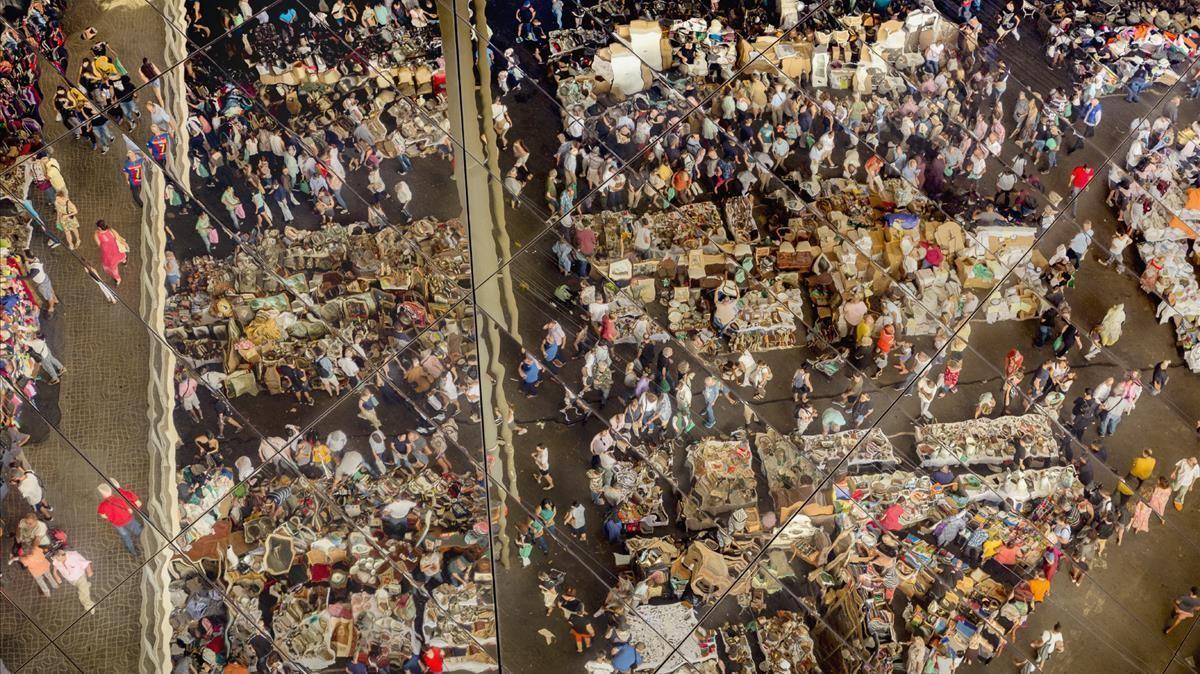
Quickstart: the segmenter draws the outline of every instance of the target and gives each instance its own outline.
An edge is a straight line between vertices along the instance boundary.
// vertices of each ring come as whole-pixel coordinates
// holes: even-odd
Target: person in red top
[[[97,509],[99,516],[113,525],[129,553],[135,557],[138,557],[136,542],[142,530],[142,526],[135,512],[135,508],[141,508],[140,498],[133,492],[122,488],[114,480],[111,486],[107,483],[98,484],[97,491],[102,499]],[[119,493],[114,492],[114,485]]]
[[[1094,177],[1095,171],[1085,162],[1075,167],[1071,173],[1071,185],[1072,189],[1071,198],[1072,199],[1071,210],[1072,216],[1076,215],[1076,210],[1078,202],[1076,198]]]
[[[444,670],[444,656],[442,650],[432,645],[426,645],[422,653],[421,662],[426,671],[432,674],[441,674]]]
[[[994,561],[999,564],[1006,566],[1014,566],[1018,561],[1021,550],[1020,545],[1013,541],[1007,541],[1001,547],[997,549],[993,557]]]
[[[898,501],[887,508],[879,522],[880,527],[884,530],[893,532],[898,531],[903,528],[901,524],[901,518],[905,511],[902,502]]]

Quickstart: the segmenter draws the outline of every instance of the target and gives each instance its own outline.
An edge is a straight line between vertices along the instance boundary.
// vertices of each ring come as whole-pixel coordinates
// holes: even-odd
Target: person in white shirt
[[[407,183],[401,179],[396,185],[394,189],[394,193],[403,215],[408,221],[413,219],[408,207],[413,197],[411,190]]]
[[[1184,499],[1193,486],[1195,482],[1200,476],[1200,461],[1195,457],[1188,457],[1177,462],[1171,477],[1174,508],[1178,511],[1183,510]]]
[[[1064,650],[1064,640],[1060,623],[1055,623],[1052,629],[1043,631],[1040,639],[1035,645],[1037,648],[1037,663],[1042,666],[1047,662],[1052,654]]]
[[[352,388],[356,386],[359,382],[358,377],[360,369],[357,363],[352,357],[351,353],[348,350],[337,362],[337,366],[347,378]]]
[[[538,444],[532,453],[532,457],[538,470],[538,483],[546,482],[543,490],[550,490],[554,488],[554,483],[550,468],[548,447],[543,444]]]
[[[17,490],[21,496],[40,518],[48,522],[54,519],[52,515],[54,508],[49,506],[45,501],[44,489],[39,477],[33,472],[18,466],[12,469],[11,483],[17,486]]]
[[[586,509],[577,501],[573,501],[564,519],[564,523],[569,526],[582,542],[587,540],[586,525]]]
[[[353,480],[360,470],[367,467],[361,453],[356,450],[351,450],[344,453],[341,458],[336,469],[334,477],[334,485],[336,486],[348,479]]]
[[[65,370],[64,365],[53,355],[44,339],[38,338],[31,338],[26,340],[26,344],[29,348],[36,356],[40,363],[42,370],[49,378],[49,384],[58,384],[60,376]]]

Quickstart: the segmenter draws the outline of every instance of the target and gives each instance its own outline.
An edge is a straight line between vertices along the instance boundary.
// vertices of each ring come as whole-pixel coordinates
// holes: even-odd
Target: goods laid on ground
[[[996,418],[981,418],[959,422],[931,424],[916,427],[917,449],[923,467],[962,466],[977,464],[1000,464],[1012,461],[1016,442],[1020,442],[1028,459],[1049,459],[1058,456],[1058,443],[1054,435],[1050,420],[1042,414],[1029,414],[1020,416],[1004,416]]]
[[[747,442],[710,440],[705,439],[693,444],[686,451],[686,462],[692,477],[692,488],[681,505],[689,528],[697,529],[712,526],[718,517],[735,510],[757,506],[756,478],[752,466],[753,454]]]

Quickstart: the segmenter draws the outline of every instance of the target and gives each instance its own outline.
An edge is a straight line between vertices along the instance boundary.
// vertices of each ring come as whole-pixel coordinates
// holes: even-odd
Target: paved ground
[[[49,324],[53,345],[68,364],[57,405],[46,405],[45,415],[58,431],[42,428],[28,455],[48,483],[51,501],[76,547],[97,563],[96,598],[111,592],[93,615],[85,617],[70,591],[61,590],[43,602],[19,569],[8,569],[0,598],[0,655],[12,670],[133,672],[136,659],[138,595],[134,561],[123,553],[115,536],[93,516],[96,469],[138,490],[145,482],[144,421],[140,406],[146,376],[138,357],[150,337],[131,309],[99,303],[99,292],[64,250],[45,253],[51,265],[50,271],[63,302],[60,316]],[[1198,509],[1195,504],[1110,553],[1108,568],[1095,569],[1078,589],[1060,578],[1048,604],[1038,612],[1023,638],[1057,619],[1067,627],[1068,655],[1053,662],[1049,671],[1189,672],[1182,659],[1200,649],[1200,635],[1180,632],[1168,639],[1158,633],[1169,599],[1196,580]],[[566,571],[590,609],[596,607],[615,580],[610,548],[592,538],[587,544],[561,540],[545,563],[537,552],[533,568],[497,569],[501,660],[506,671],[578,671],[562,620],[544,618],[535,576],[547,563]],[[1176,354],[1172,329],[1154,322],[1152,303],[1137,287],[1133,272],[1121,275],[1090,260],[1070,297],[1079,325],[1091,326],[1114,300],[1124,301],[1130,315],[1124,339],[1100,360],[1084,366],[1076,355],[1081,388],[1133,366],[1147,371],[1157,361]],[[551,381],[535,400],[527,401],[506,381],[528,434],[516,440],[521,500],[508,499],[514,522],[540,498],[529,453],[538,441],[551,445],[557,485],[549,494],[561,510],[586,489],[582,476],[588,459],[582,441],[601,427],[594,417],[581,429],[554,422],[563,391]],[[1132,455],[1144,446],[1154,446],[1161,468],[1196,450],[1192,426],[1200,406],[1200,378],[1177,367],[1165,395],[1145,399],[1108,444],[1112,469],[1122,474]],[[536,347],[546,319],[571,320],[544,299],[559,281],[545,238],[534,240],[546,225],[543,215],[525,207],[507,212],[510,233],[520,248],[531,248],[513,266],[522,318],[519,334],[507,336],[503,358],[514,365],[521,345]],[[85,222],[103,216],[137,246],[137,212],[130,208],[119,172],[119,153],[100,158],[68,138],[54,146]],[[982,390],[999,391],[996,369],[1008,347],[1021,345],[1032,363],[1048,354],[1029,350],[1033,323],[976,326],[960,393],[935,404],[934,412],[945,419],[964,418]],[[85,25],[96,25],[130,67],[146,55],[161,54],[161,18],[148,7],[125,2],[101,14],[92,2],[74,2],[67,31],[75,37]],[[547,130],[559,128],[557,102],[528,85],[507,101],[516,123],[512,138],[524,137],[534,154],[535,178],[527,192],[536,200],[556,142]],[[277,432],[284,422],[320,421],[319,430],[361,428],[350,405],[319,397],[317,410],[297,410],[279,398],[238,399],[237,408],[262,431]],[[1079,156],[1062,159],[1067,168],[1082,156],[1095,164],[1119,145],[1126,120],[1157,101],[1147,94],[1140,107],[1122,107],[1118,98],[1107,101],[1105,130]],[[798,358],[790,354],[770,358],[777,376],[766,400],[753,405],[765,422],[783,430],[791,427],[786,381]],[[414,211],[447,217],[455,210],[450,203],[432,204],[425,194],[444,183],[445,168],[430,165],[408,179],[415,191]],[[901,443],[911,430],[916,401],[879,390],[878,410],[898,402],[880,424]],[[1081,200],[1080,217],[1093,219],[1104,244],[1113,227],[1099,182]],[[1055,80],[1027,51],[1013,50],[1005,55],[1023,66],[1015,79],[1039,91]],[[137,259],[131,259],[120,294],[129,307],[136,308]],[[1073,223],[1059,223],[1041,247],[1048,252],[1073,234]],[[740,411],[722,404],[722,431],[742,426]],[[821,401],[837,394],[845,380],[818,382]],[[1061,172],[1045,177],[1048,187],[1064,193],[1065,177]],[[576,389],[578,364],[569,363],[561,380]],[[248,436],[227,444],[238,450],[253,451],[257,440]],[[713,622],[736,614],[736,607],[721,605],[710,615]],[[546,626],[559,640],[545,648],[536,632]],[[390,408],[389,427],[413,423]],[[87,229],[82,257],[96,260]],[[79,41],[72,39],[73,70],[77,68]],[[11,521],[15,502],[9,499],[5,513]],[[613,414],[619,403],[611,402],[602,411]],[[600,519],[591,511],[593,533]],[[191,428],[180,425],[186,441]],[[57,76],[47,75],[48,90]]]
[[[44,386],[37,401],[45,403],[41,420],[29,409],[24,419],[35,438],[25,453],[46,484],[49,502],[56,507],[55,525],[67,531],[72,546],[94,562],[96,573],[92,586],[96,608],[85,616],[72,588],[61,588],[44,600],[20,567],[6,567],[0,606],[0,622],[5,626],[0,655],[11,670],[34,672],[136,672],[140,640],[140,592],[138,571],[143,560],[130,557],[108,525],[95,516],[96,487],[102,474],[142,494],[147,480],[145,396],[147,383],[146,355],[150,334],[137,315],[138,295],[140,213],[129,201],[120,168],[123,157],[121,140],[106,157],[63,133],[62,125],[53,122],[55,112],[48,99],[43,106],[43,115],[72,197],[80,209],[83,244],[75,258],[64,247],[48,251],[41,236],[35,236],[35,252],[43,257],[62,303],[57,316],[46,324],[52,347],[69,369],[57,391]],[[68,77],[73,81],[89,45],[78,38],[84,27],[94,26],[132,70],[144,55],[160,59],[166,27],[154,10],[144,3],[109,4],[85,0],[71,3],[65,24],[71,55]],[[123,305],[109,306],[84,270],[83,263],[100,266],[90,224],[101,217],[125,236],[134,251],[123,271],[124,282],[119,290]],[[11,496],[5,504],[5,522],[11,524],[24,512],[24,503]],[[56,71],[43,67],[42,89],[50,93],[64,81]],[[41,213],[53,215],[52,204],[37,200]]]
[[[1037,612],[1021,639],[1031,639],[1056,620],[1064,622],[1069,656],[1055,659],[1048,671],[1189,671],[1183,661],[1197,650],[1200,638],[1179,632],[1166,639],[1160,632],[1171,599],[1193,583],[1197,573],[1195,529],[1200,519],[1193,503],[1183,514],[1169,513],[1166,526],[1156,526],[1109,553],[1107,567],[1094,569],[1079,588],[1060,578],[1048,603]],[[536,573],[546,565],[565,570],[589,608],[598,606],[613,579],[611,549],[606,545],[568,543],[564,540],[545,562],[536,552],[534,568],[499,569],[498,595],[502,665],[514,671],[535,671],[548,665],[565,670],[580,666],[561,618],[546,618],[536,591]],[[1154,321],[1154,303],[1136,287],[1137,265],[1124,275],[1099,265],[1091,258],[1085,264],[1078,288],[1068,293],[1078,326],[1093,326],[1113,302],[1124,301],[1129,315],[1124,339],[1098,360],[1086,365],[1076,353],[1072,359],[1080,378],[1076,391],[1135,366],[1147,376],[1154,363],[1168,356],[1178,361],[1173,330]],[[1176,365],[1171,382],[1162,397],[1146,399],[1107,444],[1110,470],[1096,469],[1109,484],[1143,446],[1155,447],[1161,471],[1183,456],[1195,454],[1194,421],[1200,406],[1200,379]],[[562,511],[573,497],[585,492],[586,449],[580,443],[602,427],[594,417],[581,430],[553,422],[562,390],[548,384],[536,400],[524,400],[511,382],[510,396],[531,431],[517,440],[520,488],[526,508],[544,495],[536,484],[529,452],[538,441],[560,450],[553,460],[557,487],[548,493]],[[1033,323],[1005,323],[992,326],[976,324],[959,394],[935,403],[934,413],[947,420],[966,418],[982,390],[999,393],[998,369],[1008,348],[1019,345],[1033,364],[1048,356],[1048,350],[1032,351]],[[541,341],[542,325],[549,317],[571,320],[544,298],[559,281],[545,242],[513,266],[522,311],[521,342],[532,350]],[[527,192],[537,198],[547,164],[538,160],[552,155],[557,144],[550,135],[531,131],[560,124],[557,103],[529,85],[506,101],[514,118],[513,138],[524,138],[533,153],[536,176]],[[1085,158],[1095,167],[1120,146],[1130,118],[1148,112],[1163,94],[1161,88],[1138,104],[1124,104],[1118,96],[1107,99],[1104,130],[1076,155],[1060,158],[1060,170],[1042,177],[1047,189],[1067,194],[1066,171]],[[798,359],[795,352],[768,357],[777,376],[765,401],[752,405],[766,422],[779,429],[793,428],[787,382]],[[1047,69],[1027,44],[1005,46],[1005,57],[1016,68],[1010,91],[1023,87],[1043,92],[1060,83],[1060,75]],[[900,446],[910,445],[916,401],[882,389],[874,396],[880,413],[892,402],[899,403],[879,423]],[[1113,213],[1103,204],[1104,188],[1100,180],[1080,198],[1079,217],[1096,223],[1099,245],[1105,245],[1113,230]],[[528,245],[545,226],[544,219],[527,208],[506,213],[513,238]],[[1075,223],[1064,218],[1038,247],[1047,254],[1078,231]],[[840,390],[846,381],[840,376],[832,383],[819,382],[819,401]],[[731,606],[719,606],[704,623],[712,626],[738,612]],[[724,429],[740,426],[740,412],[724,405]],[[577,365],[567,364],[561,379],[574,389],[578,384]],[[557,634],[558,641],[546,647],[535,632],[544,626]],[[517,344],[512,343],[508,363],[515,363]],[[602,410],[610,415],[620,407],[612,402]],[[996,662],[991,669],[1005,671],[1005,662]],[[617,361],[631,357],[627,350]]]

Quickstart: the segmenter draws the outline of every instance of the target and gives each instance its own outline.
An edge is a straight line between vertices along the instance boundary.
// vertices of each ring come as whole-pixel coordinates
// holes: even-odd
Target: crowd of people
[[[4,308],[0,316],[0,363],[5,385],[2,414],[4,424],[1,499],[13,492],[20,507],[5,510],[0,530],[7,551],[5,567],[16,565],[25,570],[42,596],[49,596],[63,584],[72,585],[85,612],[94,606],[89,583],[95,572],[83,551],[91,541],[69,543],[68,534],[55,520],[53,502],[57,484],[48,484],[37,471],[53,467],[42,464],[47,458],[24,451],[33,436],[21,429],[40,425],[41,408],[52,398],[66,368],[50,346],[47,321],[55,315],[59,301],[46,263],[32,252],[34,229],[45,234],[52,248],[60,243],[52,228],[64,220],[62,204],[71,204],[70,194],[59,162],[45,145],[49,137],[38,106],[42,103],[44,82],[39,78],[47,69],[62,78],[68,64],[62,21],[65,2],[35,2],[5,23],[3,59],[4,104],[3,163],[8,172],[5,191],[9,212],[0,218],[0,244],[4,261],[0,274]],[[134,504],[119,498],[99,505],[100,516],[110,518],[135,556],[134,539],[125,534],[138,524],[129,524],[134,505],[141,504],[134,493],[124,490]],[[110,484],[100,484],[102,497],[112,496]],[[119,509],[127,518],[117,523]]]
[[[241,25],[245,37],[188,64],[189,115],[185,121],[162,120],[174,138],[171,149],[188,154],[192,189],[171,194],[168,327],[178,352],[187,355],[176,376],[177,417],[185,431],[179,479],[186,556],[202,566],[177,578],[175,662],[180,671],[321,669],[345,662],[348,671],[427,671],[489,667],[496,638],[488,550],[489,515],[480,459],[463,449],[480,418],[480,387],[471,310],[458,304],[466,278],[465,231],[450,201],[432,193],[414,203],[411,171],[446,176],[454,171],[434,3],[334,3],[308,10],[287,6],[264,13],[220,11],[227,26]],[[263,397],[278,397],[286,411],[272,420],[241,411],[272,406]],[[311,406],[330,410],[331,416],[311,428],[299,411]],[[218,29],[201,16],[192,16],[197,39]],[[209,562],[236,558],[236,566],[214,573]],[[233,601],[213,585],[227,585],[247,601]],[[227,348],[237,354],[233,360],[210,358]]]
[[[515,270],[522,299],[536,295],[508,349],[507,411],[484,406],[473,309],[467,227],[446,195],[459,150],[451,138],[438,6],[431,0],[335,2],[309,7],[189,7],[189,37],[201,43],[227,30],[234,35],[186,63],[187,118],[175,119],[164,103],[152,58],[131,70],[100,40],[53,98],[61,122],[102,155],[117,143],[132,201],[142,207],[147,170],[167,174],[166,339],[181,357],[175,379],[181,533],[171,589],[174,670],[408,672],[496,669],[498,652],[534,634],[586,672],[627,672],[664,665],[673,644],[696,671],[734,671],[763,661],[779,672],[853,666],[869,671],[947,672],[1009,652],[1022,671],[1037,671],[1067,643],[1059,624],[1027,643],[1020,634],[1062,567],[1077,585],[1106,563],[1115,547],[1180,512],[1200,470],[1196,458],[1139,446],[1130,466],[1122,421],[1171,386],[1171,358],[1141,370],[1121,350],[1128,308],[1070,302],[1094,273],[1133,274],[1174,328],[1187,365],[1200,370],[1200,300],[1189,243],[1200,206],[1193,109],[1197,26],[1175,8],[1019,1],[993,12],[966,1],[955,16],[900,0],[800,17],[754,5],[717,18],[707,3],[523,2],[489,18],[490,119],[511,226],[552,231]],[[21,407],[64,373],[38,322],[58,303],[43,264],[5,230],[3,368],[23,393],[5,397],[7,483],[28,505],[13,534],[18,560],[45,595],[67,581],[90,610],[92,566],[54,525],[53,495],[22,452]],[[39,149],[36,79],[12,82],[10,158],[26,154],[27,211],[52,245],[78,249],[80,214],[52,152]],[[29,64],[31,43],[67,74],[58,3],[33,3],[5,60]],[[137,557],[140,495],[105,482],[97,512]],[[1106,164],[1087,161],[1141,99],[1170,91],[1152,115],[1135,110],[1126,155]],[[543,599],[545,629],[506,631],[503,602],[519,588]],[[118,286],[129,244],[101,218],[94,234],[101,271]],[[979,336],[982,321],[1032,337],[997,360]],[[724,598],[754,610],[758,627],[700,622]],[[1105,181],[1113,218],[1078,214]],[[1168,632],[1200,608],[1194,592],[1175,601]],[[480,425],[493,422],[512,443],[484,451]],[[557,437],[541,417],[551,397],[556,421],[585,431]],[[913,444],[876,432],[894,418],[915,435]],[[559,110],[557,138],[526,123]],[[1056,79],[1050,85],[1022,70],[1040,57]],[[1105,355],[1105,378],[1080,368]],[[144,147],[116,139],[141,126]],[[188,180],[165,169],[184,155]],[[583,577],[601,559],[604,581]],[[760,36],[783,44],[758,53]]]
[[[1161,394],[1171,377],[1171,359],[1075,387],[1078,365],[1115,352],[1126,317],[1124,305],[1107,306],[1092,324],[1067,302],[1085,261],[1130,274],[1126,247],[1163,246],[1157,231],[1174,227],[1175,262],[1187,259],[1186,199],[1166,210],[1165,222],[1152,233],[1127,214],[1115,229],[1076,218],[1098,169],[1084,160],[1115,113],[1114,92],[1134,104],[1151,86],[1183,79],[1152,118],[1134,112],[1130,157],[1110,170],[1111,204],[1147,212],[1195,184],[1193,130],[1180,126],[1180,111],[1193,97],[1197,28],[1185,13],[1143,7],[1114,10],[1103,27],[1094,26],[1085,3],[1011,3],[994,17],[969,8],[950,38],[906,46],[899,85],[826,87],[810,67],[744,67],[733,79],[714,62],[723,27],[705,20],[706,32],[676,29],[694,8],[684,3],[654,10],[582,7],[565,28],[602,28],[593,49],[558,55],[564,23],[553,11],[549,36],[529,2],[517,10],[516,50],[501,38],[491,51],[496,63],[495,133],[513,155],[503,168],[512,206],[548,211],[559,235],[544,253],[550,273],[526,276],[562,308],[542,329],[527,331],[519,387],[532,400],[544,387],[565,387],[564,423],[579,409],[603,423],[590,442],[591,510],[572,501],[573,521],[601,522],[609,542],[636,560],[620,578],[632,581],[618,597],[629,606],[696,599],[688,589],[689,559],[638,569],[652,525],[638,530],[638,519],[656,520],[650,494],[613,487],[625,464],[639,466],[668,493],[678,473],[655,462],[657,452],[675,454],[737,426],[832,438],[866,426],[896,388],[921,400],[915,426],[941,427],[933,411],[953,408],[965,364],[976,361],[999,385],[968,405],[977,420],[1044,414],[1053,424],[1053,456],[1033,458],[1028,438],[1015,440],[1003,470],[1014,482],[999,485],[988,506],[972,495],[981,469],[963,457],[937,469],[909,460],[920,493],[893,502],[864,488],[801,502],[829,506],[825,545],[847,535],[853,550],[844,588],[879,579],[890,600],[915,535],[935,544],[933,603],[919,593],[895,613],[929,612],[975,568],[987,571],[999,612],[949,613],[951,629],[917,630],[906,645],[908,672],[950,671],[960,664],[991,660],[1008,645],[1028,672],[1038,670],[1064,643],[1058,625],[1026,648],[1015,637],[1062,564],[1076,583],[1105,558],[1107,541],[1166,519],[1172,493],[1186,495],[1195,480],[1195,457],[1183,457],[1157,473],[1147,448],[1127,471],[1108,459],[1108,441],[1145,392]],[[890,289],[845,283],[822,316],[793,311],[792,322],[817,337],[809,343],[841,357],[812,359],[786,381],[772,373],[773,355],[740,348],[735,326],[750,319],[750,293],[786,297],[784,288],[751,252],[732,252],[742,223],[730,218],[729,202],[755,198],[759,246],[786,241],[802,215],[814,240],[822,224],[882,273]],[[998,277],[1013,271],[1034,299],[1018,318],[1037,320],[1032,349],[1012,349],[1001,362],[987,363],[968,339],[982,299],[952,270],[949,294],[923,306],[921,274],[955,265],[964,245],[924,235],[892,266],[860,231],[839,228],[837,192],[860,189],[879,210],[957,221],[968,244],[980,247]],[[619,76],[594,77],[590,66],[610,41],[635,51],[631,18],[655,21],[673,53],[671,67],[645,77],[642,90],[615,91]],[[510,110],[544,73],[561,109],[562,127],[551,162],[538,163]],[[526,440],[547,515],[517,526],[528,561],[535,546],[546,552],[566,480],[540,437]],[[842,55],[893,49],[857,27],[910,19],[923,8],[895,1],[871,17],[830,25],[826,16],[792,29],[815,43],[843,31]],[[1162,279],[1149,264],[1141,285],[1163,302],[1158,315],[1190,331],[1190,261],[1184,278]],[[1052,228],[1069,234],[1030,269],[987,239],[995,228],[1030,229],[1027,247]],[[1071,65],[1061,82],[1044,88],[1008,63],[1021,34],[1042,39],[1050,66]],[[675,269],[699,280],[686,258],[689,237],[724,266],[725,280],[682,295]],[[706,201],[725,207],[724,229],[684,218],[682,236],[655,226],[664,211],[684,211]],[[564,610],[575,645],[594,654],[588,671],[611,671],[610,654],[629,645],[610,629],[611,645],[591,648],[593,632]],[[714,548],[736,557],[747,511],[733,506],[715,519]],[[656,297],[677,314],[688,304],[705,320],[684,331],[636,285],[640,273],[663,281]],[[937,495],[952,492],[958,504],[948,516],[914,518],[931,478]],[[794,402],[794,427],[782,426],[762,402],[784,390]],[[761,24],[759,9],[719,18],[747,37]],[[842,367],[848,381],[840,396],[816,395],[813,386]],[[841,254],[820,246],[811,274],[838,272]],[[1054,466],[1066,467],[1051,489],[1027,488]],[[930,331],[910,332],[913,313],[935,316]],[[612,261],[648,263],[632,282]],[[799,601],[814,601],[834,614],[828,596],[796,591]],[[819,570],[845,574],[834,547]],[[542,570],[540,587],[551,595],[564,581]],[[900,656],[878,637],[876,652]],[[742,435],[761,459],[768,449]],[[682,494],[676,517],[688,518]]]

